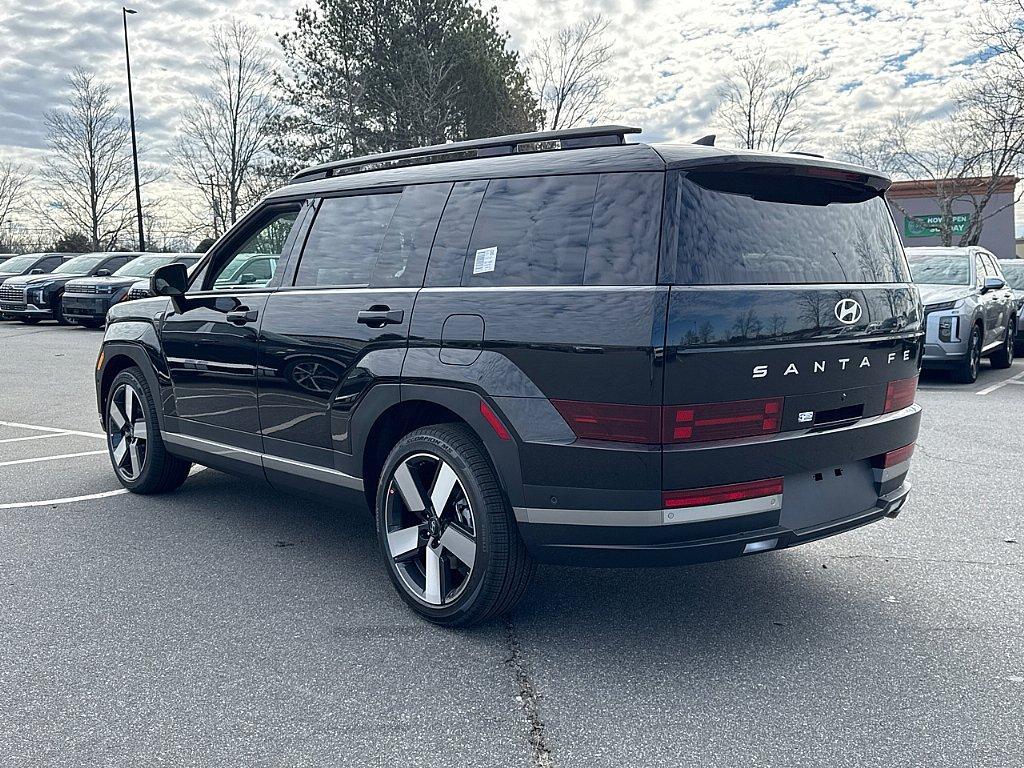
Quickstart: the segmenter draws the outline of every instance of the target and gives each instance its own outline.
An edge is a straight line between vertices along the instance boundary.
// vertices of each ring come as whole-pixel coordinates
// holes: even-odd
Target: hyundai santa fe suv
[[[741,556],[798,545],[897,514],[910,491],[906,478],[921,418],[915,395],[923,344],[922,310],[884,196],[890,180],[868,169],[800,155],[758,153],[699,145],[647,145],[624,140],[637,129],[611,126],[501,137],[335,162],[301,172],[224,235],[190,277],[181,264],[159,268],[152,280],[153,297],[113,306],[96,369],[98,404],[114,470],[123,486],[137,493],[167,492],[183,484],[194,462],[337,500],[361,498],[375,516],[380,553],[390,580],[411,608],[433,622],[463,626],[508,611],[522,596],[536,562],[614,566],[673,565]],[[255,281],[232,266],[251,253],[277,257],[272,277]]]
[[[988,250],[978,247],[953,247],[925,248],[907,248],[907,253],[914,280],[918,284],[925,311],[926,340],[923,362],[925,367],[951,370],[955,381],[972,384],[977,379],[982,357],[988,356],[993,367],[999,369],[1009,368],[1014,361],[1016,332],[1018,321],[1017,303],[996,259]]]
[[[1021,318],[1024,317],[1024,259],[1006,259],[997,262],[1009,286],[1013,292],[1014,300],[1016,302],[1017,322],[1015,350],[1016,355],[1024,354],[1024,326],[1021,322]]]

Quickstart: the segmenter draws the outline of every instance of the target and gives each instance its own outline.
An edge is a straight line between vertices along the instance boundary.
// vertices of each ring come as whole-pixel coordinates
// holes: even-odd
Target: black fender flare
[[[105,341],[101,347],[102,363],[96,370],[96,391],[98,412],[102,421],[105,405],[105,390],[117,372],[129,366],[122,364],[125,358],[141,370],[153,395],[157,399],[156,408],[160,429],[164,428],[164,410],[162,402],[163,389],[158,376],[152,353],[139,341],[119,341]]]

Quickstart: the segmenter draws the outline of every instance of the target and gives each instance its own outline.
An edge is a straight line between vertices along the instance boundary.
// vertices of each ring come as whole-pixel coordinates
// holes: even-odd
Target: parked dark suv
[[[523,594],[535,562],[620,566],[692,563],[790,547],[897,514],[908,495],[906,476],[921,417],[914,400],[922,348],[922,309],[883,195],[889,180],[867,169],[800,155],[758,153],[704,146],[625,143],[629,128],[604,127],[496,138],[337,162],[304,171],[271,195],[218,242],[190,280],[181,266],[162,267],[153,277],[153,298],[113,306],[96,373],[98,404],[115,471],[123,486],[142,494],[179,487],[194,462],[335,498],[362,494],[374,514],[386,570],[405,602],[430,621],[464,625],[509,610]],[[278,268],[265,284],[224,281],[221,274],[243,254],[278,255]]]
[[[109,307],[127,297],[132,286],[142,277],[149,277],[161,266],[172,263],[181,263],[189,266],[198,262],[202,254],[154,254],[140,255],[110,275],[75,279],[67,282],[61,302],[62,315],[67,319],[84,326],[97,328],[103,324]]]
[[[61,304],[65,286],[71,280],[77,277],[109,275],[135,258],[139,253],[107,253],[100,252],[80,255],[62,262],[46,274],[28,274],[7,279],[0,288],[0,312],[13,316],[26,323],[35,323],[45,319],[55,319],[62,325],[70,324],[70,320],[64,316]]]

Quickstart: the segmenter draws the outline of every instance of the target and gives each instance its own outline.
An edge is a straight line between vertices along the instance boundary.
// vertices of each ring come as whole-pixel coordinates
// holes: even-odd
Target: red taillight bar
[[[887,413],[905,408],[913,404],[915,400],[918,383],[918,376],[906,379],[891,381],[887,387],[884,412]]]
[[[586,439],[653,444],[659,443],[661,439],[661,406],[646,406],[596,403],[562,400],[551,400],[553,405],[578,437]]]
[[[667,509],[676,509],[739,501],[776,495],[783,493],[783,477],[741,483],[684,490],[668,491],[663,494],[663,506]]]
[[[775,398],[678,406],[665,406],[664,411],[663,443],[682,443],[755,436],[780,432],[783,401],[781,397]]]

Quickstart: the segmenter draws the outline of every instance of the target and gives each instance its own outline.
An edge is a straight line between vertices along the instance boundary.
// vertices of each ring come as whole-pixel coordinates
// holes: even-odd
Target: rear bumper
[[[667,526],[669,531],[655,527],[563,525],[528,522],[531,510],[516,509],[521,534],[534,557],[545,563],[581,566],[612,567],[666,567],[721,560],[792,547],[841,533],[888,517],[896,518],[910,493],[910,483],[902,482],[896,489],[878,497],[874,505],[855,513],[796,530],[778,524],[778,513],[762,513],[702,522]]]

